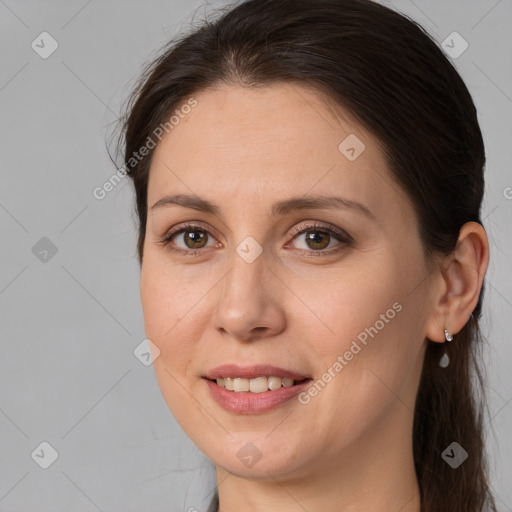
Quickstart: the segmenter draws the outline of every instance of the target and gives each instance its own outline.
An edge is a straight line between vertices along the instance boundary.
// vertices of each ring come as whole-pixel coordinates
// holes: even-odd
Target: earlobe
[[[426,335],[430,340],[441,343],[447,341],[449,337],[454,337],[466,324],[477,304],[489,261],[489,244],[485,229],[479,224],[475,222],[469,222],[464,224],[460,230],[457,244],[453,252],[444,260],[439,271],[439,278],[442,282],[441,291],[434,299],[432,314],[428,321]],[[446,337],[445,329],[449,333]]]

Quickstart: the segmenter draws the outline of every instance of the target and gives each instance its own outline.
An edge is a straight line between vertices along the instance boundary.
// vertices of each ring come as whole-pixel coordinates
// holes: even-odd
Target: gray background
[[[28,1],[0,0],[1,77],[0,86],[1,117],[0,122],[1,159],[0,222],[2,233],[0,279],[1,342],[0,377],[0,511],[183,511],[191,507],[204,511],[213,485],[213,472],[209,464],[176,424],[163,401],[151,366],[144,366],[132,353],[145,337],[138,289],[139,269],[136,259],[136,228],[131,185],[126,179],[100,201],[91,192],[116,172],[105,151],[105,140],[143,66],[169,38],[223,2],[210,2],[194,14],[201,1]],[[486,357],[491,425],[488,442],[492,469],[492,484],[501,511],[512,511],[512,406],[510,320],[512,313],[512,281],[510,276],[512,193],[511,152],[512,78],[512,0],[460,0],[454,1],[399,0],[387,3],[421,23],[440,43],[455,30],[460,33],[470,46],[455,62],[476,102],[487,149],[486,193],[483,214],[491,245],[491,264],[488,272],[483,332],[489,342]],[[60,46],[45,60],[30,45],[44,30],[50,33]],[[45,440],[58,452],[58,459],[46,470],[37,465],[52,456],[47,448],[37,448]]]

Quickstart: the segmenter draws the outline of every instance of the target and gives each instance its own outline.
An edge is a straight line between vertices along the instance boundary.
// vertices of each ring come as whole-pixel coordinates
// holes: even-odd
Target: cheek
[[[140,290],[144,321],[145,335],[160,349],[160,356],[154,361],[153,366],[160,386],[165,399],[179,396],[178,389],[188,369],[193,356],[193,347],[183,335],[183,328],[190,320],[192,313],[187,305],[189,301],[185,294],[177,294],[178,286],[160,266],[152,266],[148,260],[141,272]],[[192,333],[187,333],[188,337]]]
[[[379,266],[362,265],[331,279],[313,293],[311,288],[304,288],[299,292],[312,311],[318,312],[318,318],[306,322],[297,315],[295,322],[299,325],[316,360],[315,369],[320,381],[317,394],[310,400],[331,404],[333,415],[342,410],[338,420],[356,422],[382,411],[402,393],[404,401],[413,403],[413,380],[419,370],[422,342],[422,320],[418,315],[418,297],[410,293],[410,282],[422,279],[422,265],[414,263],[405,268],[397,261],[387,257]],[[404,275],[410,276],[411,281],[402,279]],[[350,411],[350,420],[344,416]]]
[[[315,343],[315,351],[325,363],[324,356],[331,356],[341,354],[350,349],[352,341],[357,340],[362,347],[377,334],[389,330],[389,326],[396,322],[403,299],[402,291],[395,278],[396,272],[391,262],[383,260],[379,266],[361,263],[341,266],[337,269],[324,275],[319,279],[317,274],[313,287],[313,281],[296,281],[292,287],[301,299],[303,304],[297,305],[295,322],[308,330],[308,338]],[[298,313],[305,313],[311,320],[305,321],[305,316]]]
[[[408,322],[408,312],[403,305],[392,301],[393,296],[383,294],[380,298],[374,296],[361,303],[348,304],[344,312],[330,318],[337,334],[311,348],[317,359],[317,379],[301,402],[303,418],[315,418],[314,425],[305,420],[308,428],[296,426],[297,431],[307,430],[311,439],[321,439],[335,451],[351,445],[379,427],[394,411],[406,415],[414,409],[415,377],[420,371],[415,363],[418,347],[414,347],[402,329]],[[381,313],[388,322],[380,318]],[[357,304],[365,306],[358,309]]]
[[[194,336],[194,314],[197,309],[191,309],[189,304],[194,301],[189,292],[193,287],[184,287],[183,292],[178,293],[180,283],[173,279],[171,273],[160,265],[151,265],[149,256],[141,272],[140,289],[144,320],[145,334],[160,350],[160,356],[154,360],[153,367],[162,395],[169,409],[178,423],[186,432],[189,428],[190,418],[201,413],[196,404],[191,398],[190,380],[188,374],[195,357],[194,350],[194,344],[188,341]]]
[[[146,334],[162,351],[172,350],[181,346],[181,349],[186,349],[185,343],[180,343],[180,333],[183,329],[183,325],[190,324],[190,318],[196,316],[201,310],[200,299],[204,292],[203,287],[199,286],[200,280],[195,283],[185,282],[180,271],[159,262],[149,255],[141,270],[140,287],[141,298]]]
[[[195,369],[200,356],[200,341],[211,318],[211,313],[208,309],[208,291],[213,287],[212,277],[201,274],[191,274],[190,270],[183,271],[149,254],[141,270],[140,289],[146,336],[160,349],[160,355],[153,364],[164,397],[173,410],[190,401],[190,395],[182,390],[193,391],[190,387],[197,384],[197,373]]]
[[[384,245],[371,251],[355,253],[340,269],[321,285],[312,299],[317,310],[322,312],[321,317],[331,333],[331,338],[339,340],[340,345],[335,347],[337,351],[350,349],[354,340],[363,348],[362,352],[367,352],[371,345],[376,352],[389,355],[391,359],[400,359],[395,352],[401,346],[408,343],[422,328],[422,321],[419,314],[424,308],[423,300],[424,286],[418,286],[424,279],[427,271],[421,254],[420,244],[410,244],[393,247]]]

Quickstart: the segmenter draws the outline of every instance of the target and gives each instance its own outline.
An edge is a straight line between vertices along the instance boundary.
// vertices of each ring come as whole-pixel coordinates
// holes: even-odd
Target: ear
[[[489,262],[489,244],[485,229],[479,224],[475,222],[468,222],[462,226],[456,246],[453,252],[441,261],[437,276],[439,284],[433,298],[432,313],[427,323],[426,337],[435,342],[445,342],[444,330],[447,329],[451,335],[457,334],[466,324],[477,304],[483,281]]]

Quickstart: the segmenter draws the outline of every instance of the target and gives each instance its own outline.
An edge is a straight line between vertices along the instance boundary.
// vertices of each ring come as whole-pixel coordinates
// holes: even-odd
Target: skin
[[[225,84],[195,95],[198,104],[156,147],[151,166],[148,193],[149,212],[141,273],[141,296],[147,337],[161,350],[153,366],[165,401],[183,430],[216,466],[221,512],[244,511],[420,511],[419,489],[413,466],[412,441],[413,411],[427,339],[444,343],[444,328],[456,335],[467,321],[476,304],[488,262],[488,244],[484,229],[472,222],[462,227],[456,251],[450,256],[430,262],[425,259],[412,202],[389,173],[378,141],[341,107],[330,108],[317,92],[300,86],[282,83],[257,89]],[[372,326],[397,302],[403,307],[321,391],[305,405],[294,399],[266,413],[249,416],[224,411],[211,397],[203,376],[215,366],[230,362],[241,364],[270,363],[319,379],[365,328]],[[362,204],[372,212],[373,219],[351,209],[298,210],[271,219],[266,213],[274,202],[288,198],[315,195],[339,195]],[[354,238],[349,245],[329,236],[319,239],[330,255],[310,255],[319,249],[305,235],[289,236],[292,227],[315,222],[325,226],[331,223]],[[196,256],[178,254],[171,247],[192,251],[181,232],[166,246],[159,243],[172,228],[194,220],[209,236]],[[219,215],[172,205],[151,210],[151,206],[167,194],[194,194],[220,205]],[[350,133],[365,143],[365,149],[355,161],[348,160],[337,147]],[[235,250],[250,235],[264,251],[249,264]],[[236,454],[249,441],[262,453],[260,461],[248,468]]]

